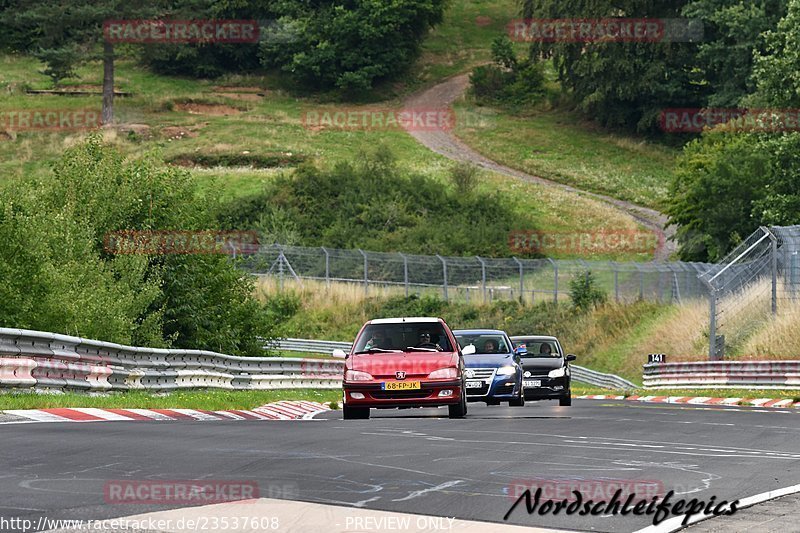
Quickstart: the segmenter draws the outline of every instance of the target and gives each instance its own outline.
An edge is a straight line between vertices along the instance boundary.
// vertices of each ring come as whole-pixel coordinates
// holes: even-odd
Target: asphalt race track
[[[528,403],[524,408],[470,404],[467,420],[448,420],[444,409],[374,411],[370,421],[342,421],[340,411],[329,412],[308,421],[241,422],[139,422],[7,424],[0,426],[0,517],[100,519],[134,515],[168,508],[163,506],[104,503],[104,486],[108,480],[251,480],[257,483],[262,497],[283,497],[317,503],[568,530],[630,532],[652,525],[652,516],[529,515],[522,502],[505,523],[502,518],[511,507],[516,485],[526,483],[555,490],[578,485],[595,493],[630,480],[628,487],[658,486],[677,492],[674,498],[729,501],[800,483],[800,410],[714,407],[615,401],[575,400],[573,407],[560,407],[554,402]]]

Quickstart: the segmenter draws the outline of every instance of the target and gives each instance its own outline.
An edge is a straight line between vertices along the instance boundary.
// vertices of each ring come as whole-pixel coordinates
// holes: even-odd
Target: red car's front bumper
[[[454,380],[429,380],[421,381],[419,389],[396,391],[382,389],[382,381],[344,382],[343,387],[346,404],[350,406],[377,408],[418,407],[429,407],[458,404],[461,400],[463,382],[459,379]],[[441,396],[442,391],[451,391],[450,396]],[[363,394],[363,398],[353,397],[352,393]]]

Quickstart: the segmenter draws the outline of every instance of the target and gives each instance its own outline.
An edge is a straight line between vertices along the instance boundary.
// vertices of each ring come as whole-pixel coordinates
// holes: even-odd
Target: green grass
[[[491,61],[491,41],[506,32],[505,26],[513,19],[519,18],[520,5],[516,0],[461,0],[450,2],[446,11],[443,23],[432,30],[422,45],[422,54],[407,76],[404,90],[408,90],[423,85],[431,85],[437,81],[465,71],[474,66]],[[519,43],[515,45],[521,55],[527,48],[527,44]]]
[[[577,113],[546,109],[517,113],[505,110],[482,108],[470,99],[456,103],[456,109],[464,113],[469,112],[491,114],[489,119],[469,127],[456,124],[456,134],[469,145],[486,156],[511,167],[551,180],[656,208],[663,205],[672,177],[677,150],[636,138],[610,133],[581,118]]]
[[[331,390],[301,389],[284,389],[260,391],[179,391],[163,394],[155,394],[141,391],[108,393],[104,395],[89,395],[81,393],[45,394],[26,392],[8,392],[0,393],[0,410],[60,408],[78,407],[87,408],[179,408],[209,410],[250,409],[281,400],[304,400],[320,402],[341,401],[341,390]]]
[[[572,397],[586,395],[665,396],[688,397],[738,398],[758,399],[756,398],[791,399],[800,402],[800,389],[772,390],[742,389],[641,389],[619,391],[592,386],[574,382],[572,386]],[[743,405],[751,405],[746,402],[739,402]]]

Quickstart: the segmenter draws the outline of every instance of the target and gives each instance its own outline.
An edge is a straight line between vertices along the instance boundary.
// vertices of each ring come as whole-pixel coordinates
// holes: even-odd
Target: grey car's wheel
[[[514,407],[524,407],[525,403],[525,400],[524,393],[520,392],[519,398],[510,400],[509,402],[509,406]]]
[[[370,415],[370,409],[367,407],[355,407],[349,406],[345,404],[343,407],[343,417],[345,420],[354,419],[369,419]]]
[[[568,392],[566,395],[560,397],[559,400],[559,405],[562,406],[571,406],[572,402],[571,393]]]

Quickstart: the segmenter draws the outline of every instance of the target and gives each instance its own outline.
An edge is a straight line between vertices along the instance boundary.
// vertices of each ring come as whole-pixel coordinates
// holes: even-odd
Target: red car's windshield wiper
[[[379,353],[400,353],[403,351],[399,350],[393,350],[377,348],[370,348],[370,349],[354,352],[354,354],[358,354]]]
[[[405,351],[422,351],[435,352],[439,352],[440,350],[434,348],[414,347],[406,347]]]

